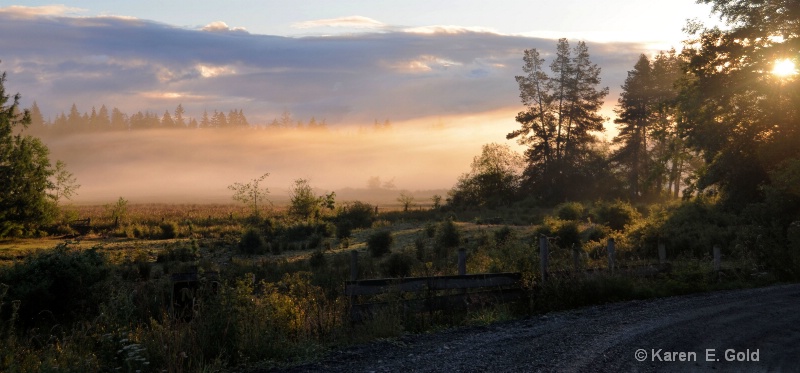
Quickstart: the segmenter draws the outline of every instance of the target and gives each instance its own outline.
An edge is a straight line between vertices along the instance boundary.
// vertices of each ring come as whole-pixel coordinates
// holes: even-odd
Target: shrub
[[[67,323],[80,317],[90,319],[97,313],[99,304],[103,301],[106,291],[102,290],[102,286],[111,273],[111,268],[105,256],[98,252],[95,248],[87,250],[72,250],[65,243],[51,250],[42,250],[0,272],[0,283],[9,284],[8,299],[21,301],[18,312],[20,322],[24,325],[33,325],[40,316],[46,314],[50,321],[58,323]]]
[[[162,222],[159,226],[161,230],[160,239],[172,239],[178,237],[179,227],[177,223],[170,221],[166,222]]]
[[[393,242],[393,237],[390,231],[386,230],[381,230],[370,235],[367,241],[367,246],[369,251],[373,257],[379,257],[389,252],[390,252],[391,246]]]
[[[565,220],[578,220],[582,218],[584,214],[585,210],[584,206],[578,202],[565,202],[555,207],[556,216],[560,219]]]
[[[336,222],[336,234],[337,238],[341,240],[350,238],[352,234],[352,223],[348,220],[344,220]]]
[[[496,243],[501,244],[506,242],[510,239],[514,238],[515,232],[508,226],[504,226],[498,230],[494,232],[494,238]]]
[[[563,248],[569,248],[574,247],[581,248],[581,237],[577,221],[572,220],[570,221],[560,221],[555,230],[554,233],[558,238],[558,245]]]
[[[440,224],[439,233],[436,240],[438,245],[447,248],[451,248],[459,246],[461,243],[461,235],[459,230],[455,223],[450,219],[448,219]]]
[[[352,225],[353,228],[369,228],[376,216],[375,211],[375,207],[367,203],[356,201],[349,205],[342,208],[337,215],[337,221],[349,221]]]
[[[381,265],[381,269],[384,275],[388,277],[407,277],[411,274],[411,270],[416,262],[415,258],[405,253],[392,253]]]
[[[243,233],[238,246],[240,251],[241,252],[247,254],[259,254],[264,252],[266,245],[264,239],[261,235],[256,229],[250,228]]]
[[[327,260],[322,250],[317,250],[309,257],[308,261],[311,268],[317,271],[327,266]]]
[[[641,214],[629,203],[618,200],[614,202],[605,202],[605,201],[596,203],[592,211],[597,223],[603,224],[614,230],[622,230],[637,219],[641,218]]]

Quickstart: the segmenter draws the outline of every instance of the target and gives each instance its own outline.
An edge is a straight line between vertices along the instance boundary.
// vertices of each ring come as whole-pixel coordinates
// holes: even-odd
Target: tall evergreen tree
[[[44,119],[43,115],[36,101],[34,101],[30,109],[29,109],[31,121],[29,128],[30,133],[35,136],[41,136],[45,134],[48,129],[48,126]]]
[[[596,157],[594,144],[598,141],[593,132],[602,131],[604,119],[598,112],[609,89],[605,88],[598,89],[600,68],[591,63],[585,43],[579,42],[575,49],[570,49],[567,39],[559,39],[556,55],[550,66],[551,75],[544,71],[544,60],[536,49],[526,50],[524,54],[523,76],[517,76],[521,100],[526,109],[517,115],[516,119],[522,127],[508,134],[507,139],[516,138],[520,144],[528,146],[526,153],[527,166],[524,175],[524,181],[528,190],[551,202],[555,202],[575,194],[596,176],[596,171],[586,168],[589,159]]]
[[[13,95],[13,101],[9,102],[11,98],[5,91],[6,73],[0,76],[0,186],[0,237],[24,235],[34,233],[41,225],[50,221],[54,215],[54,205],[46,192],[53,186],[49,179],[53,172],[48,157],[48,149],[38,138],[21,134],[20,130],[31,123],[30,110],[19,111],[19,94]]]
[[[185,112],[184,108],[183,108],[182,104],[178,104],[178,105],[175,110],[174,115],[174,122],[176,127],[181,128],[185,127],[187,125],[184,118]]]
[[[127,116],[121,111],[117,108],[115,106],[112,110],[111,117],[110,122],[111,120],[111,128],[114,130],[129,130],[129,122]]]
[[[100,108],[97,114],[96,123],[96,128],[103,131],[108,131],[111,125],[111,121],[107,107],[103,104]]]

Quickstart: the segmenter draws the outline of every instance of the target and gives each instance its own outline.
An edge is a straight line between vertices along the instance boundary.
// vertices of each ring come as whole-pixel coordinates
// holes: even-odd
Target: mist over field
[[[348,200],[348,189],[362,189],[360,199],[392,203],[402,189],[428,196],[434,193],[443,194],[454,185],[459,175],[468,171],[473,157],[479,152],[482,144],[493,142],[505,142],[504,135],[514,127],[513,112],[498,111],[459,119],[441,117],[394,123],[384,129],[371,126],[338,126],[324,130],[270,129],[214,130],[148,130],[70,134],[46,139],[53,158],[65,161],[82,186],[72,201],[79,204],[101,204],[111,202],[121,196],[135,203],[232,203],[231,193],[226,187],[236,182],[246,182],[267,172],[271,174],[263,183],[270,189],[270,198],[276,203],[286,199],[294,180],[301,178],[308,179],[313,187],[321,191],[336,191],[340,199]],[[368,190],[368,181],[377,176],[385,188]]]

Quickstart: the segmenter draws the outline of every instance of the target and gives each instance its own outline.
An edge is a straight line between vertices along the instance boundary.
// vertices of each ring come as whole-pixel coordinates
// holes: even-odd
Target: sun
[[[775,61],[772,73],[773,74],[779,77],[788,77],[797,74],[798,72],[795,65],[793,61],[789,59],[781,59]]]

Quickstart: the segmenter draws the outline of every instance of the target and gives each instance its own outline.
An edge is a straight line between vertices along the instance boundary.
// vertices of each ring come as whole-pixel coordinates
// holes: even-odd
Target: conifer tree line
[[[451,193],[451,201],[456,204],[490,205],[532,198],[543,204],[555,204],[566,201],[617,198],[635,201],[652,201],[665,198],[678,198],[687,185],[685,180],[697,165],[696,151],[687,147],[679,129],[678,92],[686,66],[685,61],[674,50],[659,53],[652,58],[642,54],[628,75],[615,108],[617,133],[609,142],[598,137],[605,131],[604,124],[607,120],[599,112],[609,91],[607,87],[601,87],[600,67],[591,62],[587,44],[579,41],[573,48],[567,39],[560,39],[556,44],[555,53],[548,64],[537,49],[524,50],[522,75],[516,77],[524,110],[515,117],[521,127],[506,135],[526,148],[520,160],[509,147],[494,143],[484,146],[482,154],[473,161],[472,172],[463,175]]]
[[[99,109],[92,107],[90,111],[81,113],[77,105],[73,104],[67,113],[61,112],[51,121],[45,119],[38,105],[35,100],[29,110],[31,117],[30,133],[38,135],[97,132],[155,129],[234,129],[253,128],[258,126],[251,125],[242,109],[232,109],[227,112],[214,110],[210,112],[206,110],[197,118],[188,116],[181,103],[172,111],[166,110],[161,114],[148,111],[138,111],[130,116],[114,106],[110,111],[104,103]],[[325,120],[318,121],[313,117],[306,123],[300,120],[294,120],[291,113],[285,110],[280,117],[277,117],[264,127],[275,129],[279,128],[322,129],[327,127]]]
[[[763,7],[753,8],[744,0],[702,0],[711,5],[731,29],[727,30],[690,23],[686,30],[693,34],[680,54],[672,50],[649,56],[642,54],[629,72],[614,110],[617,133],[609,140],[600,139],[607,120],[598,113],[609,89],[601,86],[600,67],[591,62],[587,46],[582,41],[573,46],[565,39],[557,41],[554,54],[532,49],[523,51],[522,75],[516,77],[523,109],[516,117],[519,128],[506,135],[524,147],[521,161],[511,161],[516,156],[507,145],[488,144],[474,160],[471,171],[463,175],[450,193],[449,202],[458,205],[498,205],[527,199],[547,206],[576,200],[617,199],[644,202],[683,197],[709,197],[719,201],[722,208],[739,211],[779,200],[800,202],[796,187],[800,168],[800,132],[797,120],[800,77],[796,73],[784,75],[771,73],[776,63],[787,60],[799,66],[800,2],[765,1]],[[497,187],[498,180],[504,180],[505,187]],[[543,56],[552,55],[547,62]]]

